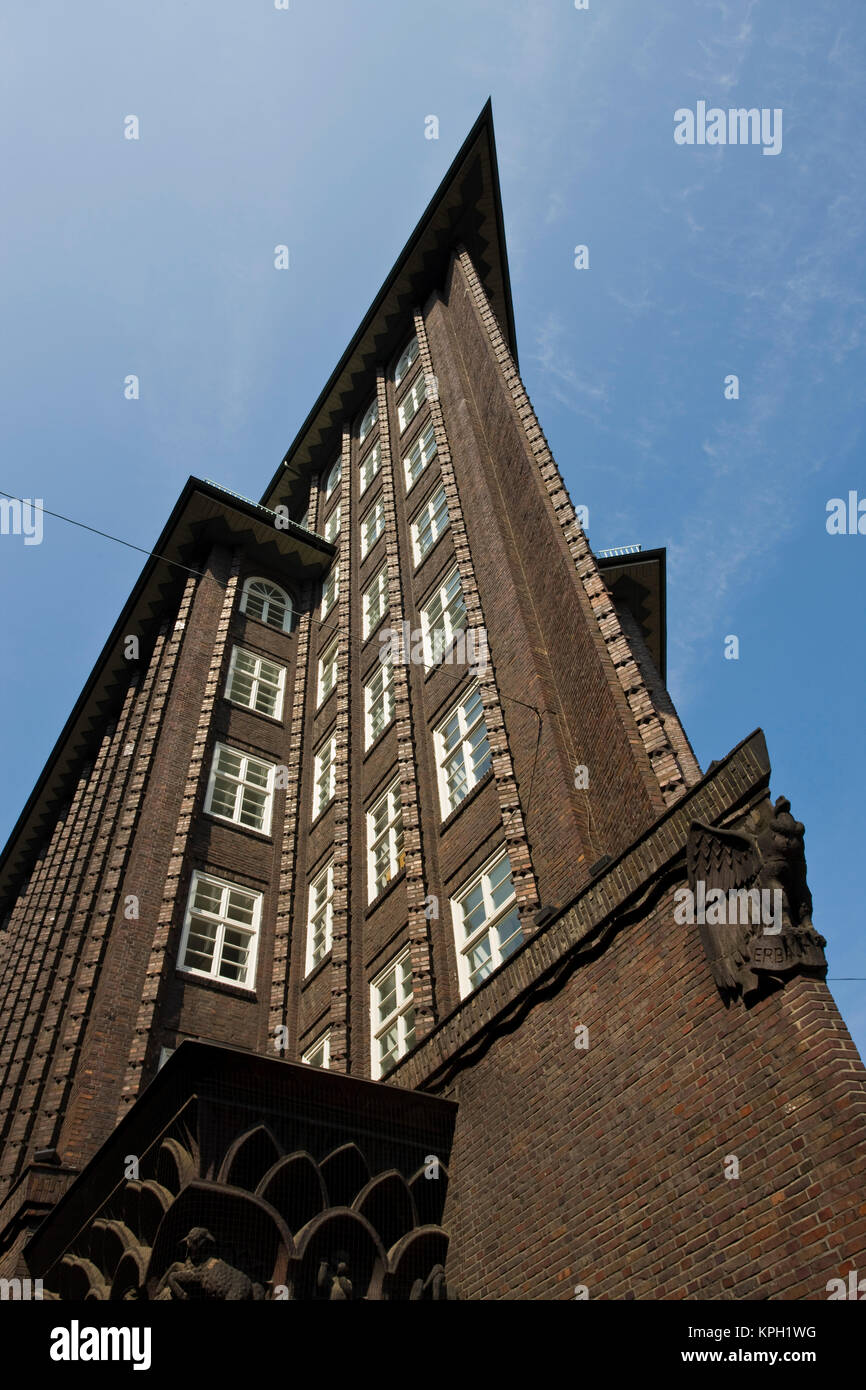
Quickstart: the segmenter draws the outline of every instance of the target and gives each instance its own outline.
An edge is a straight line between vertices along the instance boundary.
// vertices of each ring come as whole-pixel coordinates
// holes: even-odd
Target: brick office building
[[[600,1298],[821,1298],[828,1280],[866,1260],[863,1067],[825,984],[824,940],[812,928],[800,825],[769,795],[770,765],[760,730],[702,775],[664,684],[664,552],[593,556],[519,377],[490,109],[479,120],[259,503],[194,478],[186,486],[0,859],[3,911],[0,1044],[0,1274],[41,1279],[60,1298],[274,1297],[431,1298]],[[780,893],[784,918],[774,925],[683,924],[677,904],[713,890]],[[224,1285],[207,1287],[206,1254],[222,1256]]]

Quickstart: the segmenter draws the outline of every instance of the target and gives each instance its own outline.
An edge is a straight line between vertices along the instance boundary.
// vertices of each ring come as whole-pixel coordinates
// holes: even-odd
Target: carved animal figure
[[[333,1262],[324,1259],[320,1264],[317,1280],[317,1286],[320,1297],[330,1300],[353,1300],[353,1285],[349,1276],[348,1257],[344,1251],[338,1251]]]
[[[172,1265],[162,1278],[156,1297],[161,1298],[242,1301],[263,1298],[262,1287],[252,1282],[247,1275],[216,1255],[216,1242],[210,1231],[203,1227],[193,1227],[181,1243],[187,1250],[187,1259]]]
[[[827,941],[815,931],[811,921],[812,899],[807,883],[803,824],[792,818],[789,799],[780,796],[773,806],[768,796],[760,806],[753,808],[740,826],[723,828],[695,821],[690,825],[687,852],[689,886],[694,892],[700,883],[706,892],[722,890],[736,910],[727,912],[725,920],[704,922],[698,927],[715,983],[726,997],[739,994],[746,998],[761,989],[761,978],[781,980],[797,968],[820,972],[827,967],[822,951]],[[781,892],[783,929],[777,936],[765,935],[765,923],[744,912],[735,900],[741,890]]]

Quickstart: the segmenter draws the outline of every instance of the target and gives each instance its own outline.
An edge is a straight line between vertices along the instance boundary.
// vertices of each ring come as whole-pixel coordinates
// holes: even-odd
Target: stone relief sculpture
[[[812,901],[807,882],[803,824],[792,818],[789,799],[780,796],[773,805],[769,797],[750,811],[739,826],[722,828],[695,821],[690,826],[687,848],[688,883],[698,907],[696,921],[715,982],[727,1000],[741,996],[747,1003],[769,984],[782,982],[797,970],[823,975],[826,965],[823,949],[827,942],[811,925]]]
[[[325,1260],[321,1262],[318,1273],[317,1284],[318,1293],[321,1298],[344,1301],[352,1300],[353,1288],[349,1273],[348,1256],[345,1251],[339,1251],[332,1260]]]
[[[187,1248],[187,1259],[172,1265],[163,1276],[156,1295],[156,1299],[203,1299],[233,1301],[263,1299],[263,1291],[260,1285],[254,1283],[241,1271],[217,1256],[215,1238],[205,1227],[193,1227],[181,1243]]]

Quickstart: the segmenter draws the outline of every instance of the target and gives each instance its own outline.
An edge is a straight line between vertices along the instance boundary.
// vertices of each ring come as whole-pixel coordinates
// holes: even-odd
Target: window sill
[[[311,822],[309,832],[310,833],[320,825],[334,805],[336,799],[333,795],[325,806],[315,817]]]
[[[253,623],[274,634],[289,637],[292,635],[292,628],[277,627],[262,620],[257,618],[253,615],[245,612],[239,612],[238,616],[244,619],[245,623]]]
[[[368,757],[372,755],[388,734],[396,725],[396,717],[392,716],[388,723],[372,744],[367,747],[364,752],[363,761],[366,761]]]
[[[436,456],[435,454],[428,463],[423,467],[414,480],[410,483],[404,469],[405,496],[408,498],[414,489],[424,478],[430,464]]]
[[[413,566],[413,572],[416,577],[429,560],[434,554],[442,541],[450,535],[450,521],[443,531],[430,548],[421,559],[415,562]]]
[[[454,808],[442,822],[440,828],[440,833],[445,833],[457,819],[465,809],[492,780],[494,776],[492,766],[462,800],[458,806]]]
[[[178,965],[175,969],[175,978],[188,983],[194,983],[227,995],[253,1002],[257,1001],[258,995],[255,986],[242,986],[197,972]]]
[[[301,984],[301,991],[305,990],[309,986],[321,975],[324,970],[331,962],[332,954],[332,950],[329,950],[321,960],[305,976]]]
[[[393,876],[379,893],[368,905],[365,910],[365,917],[370,917],[386,899],[398,883],[405,879],[406,871],[404,866]]]
[[[453,636],[448,646],[435,664],[426,669],[424,678],[425,683],[444,666],[471,666],[470,662],[466,661],[456,662],[448,659],[458,642],[458,639],[462,636],[465,644],[465,635],[468,631],[468,627],[462,627]]]
[[[359,567],[364,566],[367,562],[375,553],[380,543],[384,540],[385,532],[383,528],[382,533],[375,539],[366,551],[359,555]]]
[[[331,699],[335,694],[337,689],[337,684],[335,684],[325,697],[317,705],[314,711],[314,718],[317,719],[322,715]]]
[[[417,437],[427,425],[431,423],[431,418],[429,406],[430,397],[425,395],[414,415],[399,432],[399,440],[401,451],[408,451],[414,444]],[[415,378],[407,390],[407,394],[411,393]],[[399,413],[397,413],[397,422],[399,427]],[[419,371],[418,375],[422,375]]]
[[[225,696],[224,699],[227,704],[233,708],[262,719],[275,726],[280,728],[284,728],[284,722],[282,718],[282,713],[278,716],[269,715],[263,711],[258,710],[253,707],[234,700],[230,696]]]
[[[407,375],[405,388],[401,383],[402,394],[399,402],[395,402],[395,411],[398,427],[398,437],[401,448],[410,447],[414,441],[415,436],[420,433],[425,424],[430,424],[430,402],[431,398],[426,392],[413,414],[405,423],[401,425],[400,414],[400,405],[407,401],[418,381],[424,377],[423,371],[419,369],[412,377],[410,382]]]
[[[385,621],[390,615],[390,605],[378,620],[367,636],[362,638],[362,646],[369,642],[371,642]]]
[[[202,815],[207,821],[253,837],[257,841],[265,843],[273,843],[273,835],[270,830],[262,831],[255,829],[209,811],[203,811]]]

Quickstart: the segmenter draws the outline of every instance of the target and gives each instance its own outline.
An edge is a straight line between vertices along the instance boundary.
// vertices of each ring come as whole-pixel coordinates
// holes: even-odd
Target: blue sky
[[[866,975],[860,866],[866,762],[862,717],[865,536],[828,536],[827,500],[866,488],[863,460],[866,10],[851,0],[604,0],[513,3],[509,0],[291,0],[288,13],[269,0],[88,0],[82,5],[30,0],[0,20],[4,68],[0,122],[5,167],[1,400],[4,443],[0,487],[148,548],[190,473],[208,477],[259,496],[482,106],[492,94],[522,373],[575,502],[589,506],[592,545],[668,547],[669,684],[703,767],[762,725],[774,765],[773,788],[804,822],[816,926],[828,936],[832,989],[863,1053],[866,1049],[866,983],[839,978]],[[41,546],[0,536],[4,640],[0,706],[0,840],[5,840],[136,577],[143,557],[48,517]],[[783,109],[783,147],[774,158],[751,146],[677,146],[673,112],[697,104]],[[273,247],[290,246],[291,270],[274,270]],[[140,400],[123,398],[127,373],[140,376]],[[726,374],[739,375],[740,400],[724,400]],[[139,116],[140,140],[122,138],[126,115]],[[589,246],[590,268],[574,270],[574,245]],[[740,638],[739,660],[723,658],[727,635]],[[439,140],[423,138],[429,114],[439,117]]]

